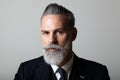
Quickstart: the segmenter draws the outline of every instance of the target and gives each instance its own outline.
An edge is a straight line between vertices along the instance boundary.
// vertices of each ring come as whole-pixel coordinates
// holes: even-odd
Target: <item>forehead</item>
[[[48,28],[57,27],[64,27],[64,28],[68,26],[68,20],[66,16],[59,14],[50,14],[45,16],[44,16],[41,21],[41,27],[43,28],[45,28],[50,27]]]

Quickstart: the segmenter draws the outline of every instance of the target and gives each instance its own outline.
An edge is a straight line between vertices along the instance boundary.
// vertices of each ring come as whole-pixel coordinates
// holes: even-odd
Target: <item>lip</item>
[[[53,52],[57,51],[57,49],[55,48],[49,48],[48,51]]]

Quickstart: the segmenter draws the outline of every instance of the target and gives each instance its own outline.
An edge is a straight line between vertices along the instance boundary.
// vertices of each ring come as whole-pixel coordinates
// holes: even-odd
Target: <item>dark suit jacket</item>
[[[76,56],[74,56],[74,59],[72,68],[71,73],[69,79],[70,80],[110,80],[107,69],[104,65],[91,61],[80,58],[79,58]],[[15,76],[14,80],[56,80],[55,74],[54,73],[50,65],[46,64],[43,58],[44,57],[40,57],[40,58],[35,59],[25,62],[21,64],[16,75]]]

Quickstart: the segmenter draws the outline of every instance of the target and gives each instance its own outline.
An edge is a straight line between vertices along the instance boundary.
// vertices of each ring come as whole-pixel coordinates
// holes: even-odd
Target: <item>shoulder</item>
[[[46,64],[43,58],[43,56],[41,56],[41,57],[30,60],[24,62],[20,64],[19,68],[15,76],[15,79],[13,80],[24,80],[22,79],[28,80],[32,80],[30,78],[36,77],[32,74],[40,73],[38,74],[42,74],[48,67],[48,64]],[[23,76],[23,74],[24,74],[24,75]]]
[[[90,60],[84,59],[85,58],[80,58],[76,56],[75,55],[74,64],[74,65],[78,65],[77,66],[90,71],[103,71],[107,69],[106,66],[100,63]]]
[[[43,69],[43,68],[48,66],[48,64],[46,64],[43,58],[43,56],[40,57],[26,61],[20,64],[18,71],[18,74],[22,73],[26,74],[30,74],[39,69]]]
[[[110,80],[110,79],[107,68],[106,66],[100,63],[93,61],[81,58],[80,58],[76,56],[74,57],[73,66],[73,71],[75,71],[79,73],[77,74],[81,74],[87,78],[91,78],[93,80],[93,79],[102,80]]]
[[[43,62],[44,61],[43,56],[36,58],[29,60],[28,60],[22,63],[26,64],[29,64],[39,62]]]
[[[32,68],[42,65],[46,64],[43,58],[43,56],[40,57],[36,58],[35,58],[21,63],[20,66],[23,66],[25,68]]]

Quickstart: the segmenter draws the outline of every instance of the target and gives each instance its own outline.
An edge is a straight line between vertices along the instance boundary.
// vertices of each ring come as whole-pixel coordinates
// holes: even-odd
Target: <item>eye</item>
[[[57,35],[61,35],[65,32],[63,31],[57,31],[56,33]]]
[[[48,35],[50,33],[47,31],[42,31],[42,35]]]

